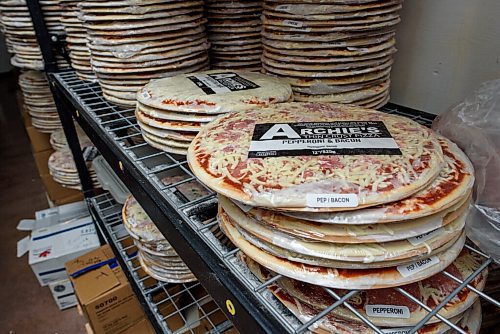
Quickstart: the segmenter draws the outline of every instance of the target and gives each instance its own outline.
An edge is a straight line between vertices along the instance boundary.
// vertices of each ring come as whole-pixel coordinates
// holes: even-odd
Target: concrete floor
[[[34,212],[48,207],[43,187],[32,156],[28,139],[22,124],[16,101],[17,77],[11,73],[0,75],[0,223],[2,224],[0,250],[0,301],[0,333],[19,334],[31,333],[72,334],[85,333],[83,317],[78,314],[75,307],[64,311],[58,309],[47,287],[41,287],[38,283],[28,264],[26,255],[21,258],[16,257],[16,242],[25,236],[27,232],[21,232],[16,229],[19,220],[23,218],[34,218]]]

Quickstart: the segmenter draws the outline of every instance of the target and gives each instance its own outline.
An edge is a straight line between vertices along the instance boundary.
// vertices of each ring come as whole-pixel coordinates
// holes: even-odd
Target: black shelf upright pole
[[[57,60],[53,51],[54,45],[60,39],[55,35],[51,36],[47,30],[39,0],[27,0],[27,5],[29,10],[36,35],[37,40],[40,47],[44,63],[45,70],[51,91],[53,95],[57,111],[59,115],[68,144],[73,156],[82,187],[83,194],[87,198],[94,196],[93,185],[91,180],[89,174],[85,160],[83,156],[75,126],[71,113],[71,105],[63,102],[64,100],[61,96],[56,86],[52,73],[56,73],[58,70]]]

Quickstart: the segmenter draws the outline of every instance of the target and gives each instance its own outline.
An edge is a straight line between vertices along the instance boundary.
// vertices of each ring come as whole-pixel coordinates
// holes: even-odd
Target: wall
[[[500,0],[406,0],[403,5],[402,18],[397,35],[397,45],[398,51],[392,73],[392,81],[391,102],[438,114],[443,112],[461,100],[478,86],[481,82],[500,77]]]

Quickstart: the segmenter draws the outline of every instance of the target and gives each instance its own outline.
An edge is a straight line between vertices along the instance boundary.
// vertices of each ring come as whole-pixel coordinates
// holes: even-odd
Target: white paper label
[[[393,328],[381,329],[384,334],[405,334],[409,333],[412,328],[410,327],[402,327],[398,328]]]
[[[289,5],[279,5],[275,7],[275,10],[280,11],[287,11],[292,7]]]
[[[247,213],[253,208],[250,206],[245,204],[238,201],[234,200],[231,199],[232,202],[236,205],[243,211],[246,213]]]
[[[402,155],[397,143],[385,125],[382,121],[334,121],[332,122],[273,123],[259,123],[255,124],[251,142],[248,151],[248,158],[263,158],[285,156],[355,155]]]
[[[151,96],[148,91],[143,91],[142,93],[142,97],[146,99],[152,98],[151,97]]]
[[[397,269],[399,272],[403,277],[407,277],[417,273],[425,269],[435,265],[439,263],[440,261],[438,257],[436,256],[431,256],[431,257],[420,260],[410,264],[397,266]]]
[[[289,20],[284,20],[283,23],[283,25],[291,27],[296,27],[300,28],[303,27],[303,22],[299,21]]]
[[[359,205],[358,196],[355,194],[306,194],[306,202],[308,207],[316,208],[327,207],[341,207],[339,208],[348,207],[356,207]]]
[[[441,228],[422,234],[408,239],[408,240],[411,244],[415,246],[425,242],[444,232],[444,228]]]
[[[37,211],[35,214],[35,218],[36,220],[40,220],[45,218],[51,216],[57,215],[59,211],[57,206],[53,208],[45,209],[46,210]]]
[[[399,318],[406,319],[410,318],[410,313],[409,308],[405,306],[387,305],[365,305],[365,311],[368,316],[374,317],[395,318]]]

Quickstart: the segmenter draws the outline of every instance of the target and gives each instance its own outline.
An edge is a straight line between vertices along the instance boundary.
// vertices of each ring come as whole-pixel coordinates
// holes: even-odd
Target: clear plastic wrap
[[[500,185],[500,134],[500,79],[483,83],[473,94],[457,105],[438,117],[433,124],[433,129],[457,143],[469,157],[475,167],[476,180],[474,191],[473,204],[467,220],[467,234],[482,250],[490,255],[498,262],[500,261],[500,193],[498,189]]]

